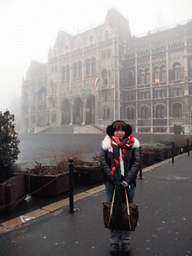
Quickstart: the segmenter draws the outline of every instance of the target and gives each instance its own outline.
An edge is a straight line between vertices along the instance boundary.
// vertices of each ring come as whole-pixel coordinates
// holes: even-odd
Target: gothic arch
[[[145,68],[145,84],[150,84],[150,68]]]
[[[147,105],[142,105],[140,106],[139,115],[140,119],[149,119],[150,117],[150,113],[149,106]]]
[[[153,70],[153,82],[155,83],[159,83],[160,81],[160,67],[157,65],[156,65]]]
[[[103,109],[103,120],[110,120],[110,108],[107,106],[106,105]]]
[[[125,109],[125,118],[129,120],[131,119],[132,121],[135,117],[135,110],[133,106],[127,106]]]
[[[173,64],[173,77],[175,81],[176,79],[176,81],[181,79],[181,64],[178,62],[177,62]]]
[[[177,102],[175,103],[173,103],[172,106],[172,114],[173,118],[181,118],[182,116],[182,104]]]
[[[134,86],[134,72],[132,70],[122,69],[121,72],[121,77],[122,75],[121,79],[122,83],[122,87],[130,87]]]
[[[62,116],[61,114],[62,118],[61,123],[62,125],[67,124],[71,123],[70,122],[70,103],[68,99],[66,97],[64,100],[63,98],[62,107]]]
[[[165,118],[166,114],[165,111],[166,109],[164,104],[157,104],[156,106],[155,117],[158,118]]]
[[[83,106],[82,99],[80,97],[76,97],[74,100],[73,109],[73,123],[76,124],[81,124],[83,121]]]
[[[160,67],[160,81],[162,82],[166,82],[167,79],[166,74],[167,73],[166,70],[166,65],[164,64],[163,63]]]
[[[95,97],[92,95],[91,95],[87,98],[86,107],[86,124],[92,124],[90,123],[94,124],[95,122]]]
[[[140,69],[138,73],[138,84],[140,85],[144,85],[144,84],[145,80],[144,82],[145,78],[145,73],[143,69]]]

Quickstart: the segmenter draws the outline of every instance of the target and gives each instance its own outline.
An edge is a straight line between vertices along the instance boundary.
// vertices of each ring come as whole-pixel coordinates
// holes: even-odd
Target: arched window
[[[174,80],[180,80],[181,78],[181,66],[178,62],[176,65],[175,63],[174,70]]]
[[[63,65],[62,70],[62,80],[64,83],[65,79],[65,67]]]
[[[120,83],[123,89],[124,88],[128,86],[128,74],[126,69],[121,69],[120,72]]]
[[[74,63],[73,66],[73,77],[76,78],[77,78],[77,74],[78,68],[77,63]]]
[[[92,74],[95,74],[96,72],[96,60],[94,56],[92,59],[92,64],[91,62],[92,66]]]
[[[107,120],[111,119],[110,118],[110,111],[109,107],[104,107],[104,118],[102,119]]]
[[[102,69],[101,74],[102,79],[103,81],[103,85],[107,85],[107,70],[106,69]]]
[[[57,113],[53,112],[51,114],[51,122],[56,122],[56,114]]]
[[[181,118],[182,116],[182,105],[180,103],[177,103],[173,104],[173,117],[176,118]]]
[[[90,66],[91,64],[89,59],[87,59],[86,62],[86,74],[87,76],[90,75]]]
[[[161,68],[161,82],[166,82],[167,78],[166,77],[166,68],[167,67],[163,66]]]
[[[156,118],[164,118],[165,116],[165,109],[164,105],[158,105],[156,108]]]
[[[126,110],[126,119],[134,119],[135,115],[134,112],[134,108],[132,107],[127,107]]]
[[[143,70],[140,70],[139,73],[139,83],[140,85],[144,85],[144,82],[145,74]]]
[[[147,69],[145,71],[145,82],[146,84],[150,84],[150,71],[151,70]]]
[[[127,76],[128,82],[128,86],[130,87],[134,86],[134,75],[132,71],[128,71],[128,78]]]
[[[154,70],[154,81],[155,83],[159,83],[160,81],[160,71],[159,67],[155,67]]]
[[[79,78],[82,77],[82,62],[80,60],[78,63],[78,76]]]
[[[70,67],[71,66],[67,65],[66,70],[66,80],[69,81],[70,77]]]
[[[148,110],[147,106],[142,106],[141,109],[140,114],[140,118],[143,119],[148,119],[150,117],[149,112],[149,108]]]

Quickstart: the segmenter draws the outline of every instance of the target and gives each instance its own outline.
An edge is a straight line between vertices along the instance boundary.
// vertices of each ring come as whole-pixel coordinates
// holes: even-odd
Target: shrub
[[[1,182],[13,176],[14,170],[15,162],[18,158],[18,155],[20,151],[18,148],[19,141],[17,137],[17,133],[15,131],[15,125],[13,124],[14,120],[14,115],[10,114],[8,110],[4,112],[4,113],[0,112],[0,182]]]

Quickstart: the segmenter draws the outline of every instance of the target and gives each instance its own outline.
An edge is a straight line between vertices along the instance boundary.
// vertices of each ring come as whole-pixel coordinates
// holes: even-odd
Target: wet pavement
[[[171,256],[185,256],[192,255],[192,224],[191,220],[192,204],[191,196],[192,192],[192,173],[191,169],[192,157],[185,154],[175,158],[175,163],[173,164],[169,161],[162,162],[154,168],[151,167],[143,170],[143,179],[138,179],[135,200],[139,205],[140,216],[138,225],[135,232],[132,232],[131,239],[131,251],[130,255],[137,256],[162,256],[166,255]],[[105,199],[105,191],[101,189],[95,193],[90,193],[80,200],[75,202],[75,213],[69,215],[69,207],[65,206],[57,209],[57,210],[28,222],[9,232],[0,234],[0,241],[1,255],[24,255],[28,256],[39,255],[61,256],[102,255],[104,256],[109,255],[109,239],[108,241],[109,230],[105,229],[103,225],[102,208],[102,203]]]

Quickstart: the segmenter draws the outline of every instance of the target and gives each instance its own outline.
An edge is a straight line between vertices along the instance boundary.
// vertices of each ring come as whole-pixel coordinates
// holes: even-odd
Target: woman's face
[[[124,131],[120,129],[116,131],[114,131],[114,137],[119,137],[117,138],[123,139],[125,136],[125,131]]]

